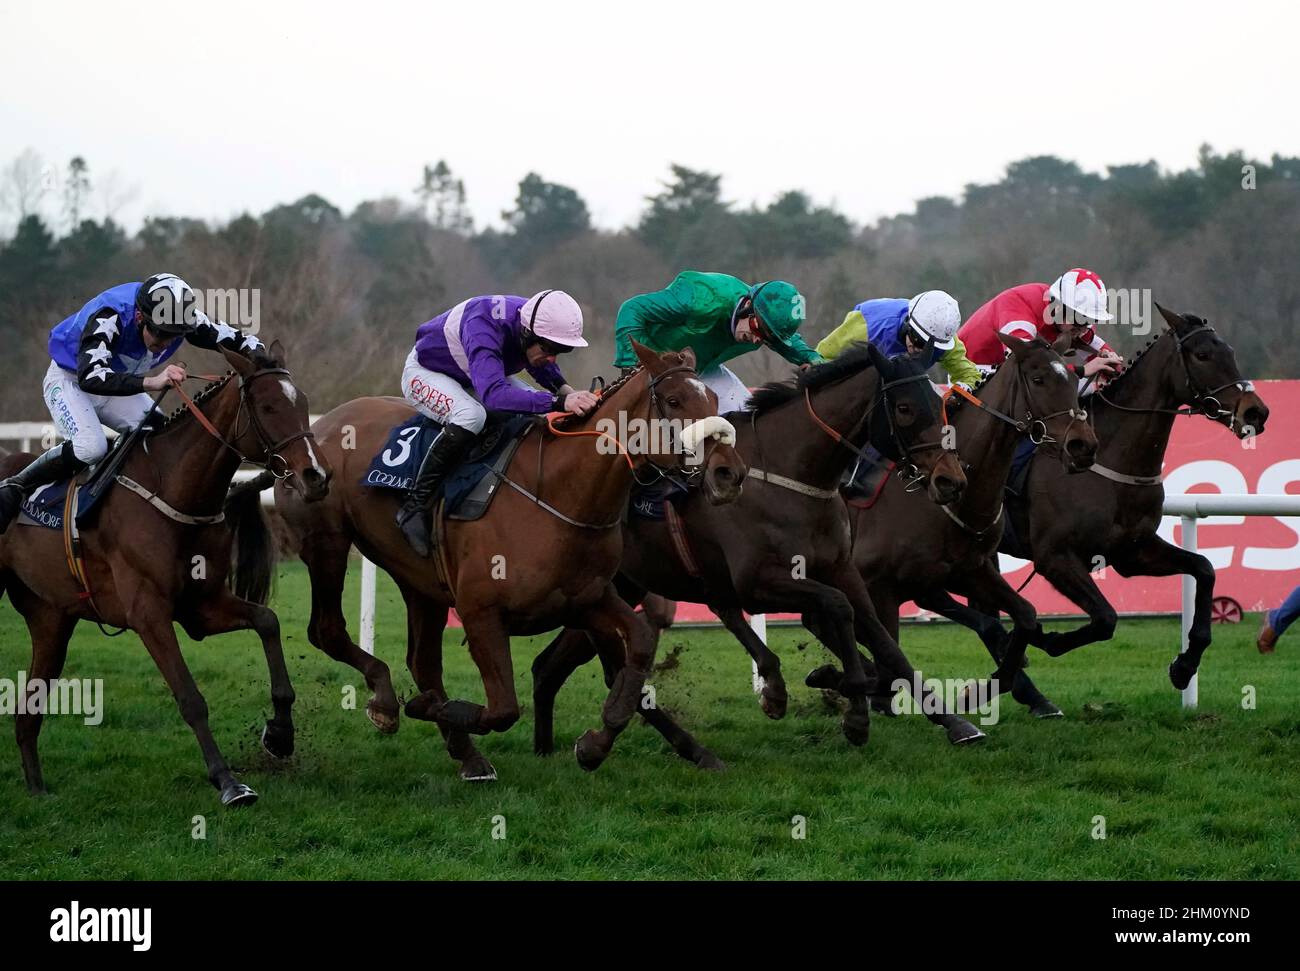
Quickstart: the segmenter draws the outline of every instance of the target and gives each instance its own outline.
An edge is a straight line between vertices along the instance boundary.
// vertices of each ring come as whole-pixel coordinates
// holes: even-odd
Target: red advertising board
[[[1164,467],[1166,494],[1199,493],[1300,494],[1300,436],[1296,436],[1296,415],[1300,414],[1300,380],[1256,382],[1257,389],[1272,412],[1268,429],[1246,447],[1222,426],[1199,417],[1177,419]],[[1300,581],[1300,517],[1222,516],[1201,519],[1198,528],[1198,547],[1217,569],[1216,595],[1234,598],[1248,612],[1276,606]],[[1120,613],[1177,613],[1180,609],[1180,577],[1123,579],[1110,570],[1096,577],[1101,589]],[[1035,577],[1023,592],[1043,614],[1077,614],[1081,612],[1040,577]],[[1030,575],[1028,563],[1002,556],[1003,573],[1016,588]],[[680,604],[677,615],[678,621],[714,620],[712,613],[700,605]],[[1175,517],[1165,517],[1159,533],[1168,541],[1179,543],[1181,529]],[[915,606],[907,603],[904,614],[916,614]]]

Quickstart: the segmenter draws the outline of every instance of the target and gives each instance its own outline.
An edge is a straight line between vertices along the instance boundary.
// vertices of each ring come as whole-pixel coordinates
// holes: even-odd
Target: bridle
[[[1069,416],[1071,420],[1065,431],[1066,436],[1075,422],[1088,422],[1088,414],[1086,409],[1071,407],[1040,416],[1035,414],[1037,410],[1028,381],[1023,371],[1017,367],[1017,376],[1025,401],[1025,414],[1023,418],[1017,419],[994,408],[955,382],[944,397],[944,420],[947,425],[947,406],[949,398],[956,396],[968,401],[978,409],[1011,426],[1020,434],[1026,435],[1036,445],[1059,444],[1048,428],[1048,422],[1063,416]]]
[[[1231,429],[1236,427],[1236,417],[1234,412],[1223,408],[1217,396],[1224,390],[1234,387],[1243,393],[1252,392],[1254,388],[1251,382],[1243,378],[1207,390],[1198,387],[1186,358],[1187,352],[1185,345],[1194,337],[1202,334],[1215,332],[1215,328],[1207,322],[1180,336],[1174,331],[1169,331],[1176,343],[1177,357],[1182,368],[1186,386],[1191,400],[1187,408],[1141,408],[1121,405],[1108,398],[1102,390],[1095,392],[1100,399],[1117,410],[1134,413],[1156,413],[1183,416],[1203,415],[1213,421],[1219,421],[1226,418]]]
[[[927,477],[918,467],[914,458],[915,454],[933,449],[954,452],[956,448],[949,446],[943,438],[937,442],[908,444],[903,441],[894,421],[892,403],[889,393],[893,388],[910,383],[929,380],[928,374],[923,373],[902,378],[882,382],[879,391],[879,397],[874,399],[849,434],[862,427],[864,422],[869,422],[875,410],[882,403],[886,405],[885,414],[891,438],[900,457],[896,471],[900,478],[906,482],[905,491],[914,492],[924,487]],[[805,398],[807,409],[814,422],[834,440],[861,458],[874,463],[876,459],[860,448],[818,416],[813,407],[809,390],[805,386]]]
[[[262,468],[281,481],[294,475],[281,451],[294,442],[303,439],[314,439],[314,433],[308,428],[276,441],[271,438],[248,399],[252,383],[259,378],[270,375],[291,376],[287,368],[271,367],[257,370],[247,376],[239,376],[239,409],[236,415],[234,441],[238,441],[251,429],[266,459],[262,462],[251,459],[219,431],[177,382],[171,383],[186,407],[204,429],[226,448],[235,453],[242,461]],[[246,411],[248,423],[240,430],[241,417]],[[209,380],[218,379],[208,375],[192,375]],[[277,469],[274,465],[278,459],[281,467]]]

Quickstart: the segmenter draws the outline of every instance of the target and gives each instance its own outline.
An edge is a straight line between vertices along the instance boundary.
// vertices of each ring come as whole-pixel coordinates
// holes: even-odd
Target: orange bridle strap
[[[947,393],[943,397],[941,405],[942,418],[944,425],[948,425],[947,405],[949,397],[956,395],[965,399],[976,407],[983,409],[985,405],[980,399],[959,384],[951,384]]]
[[[570,415],[570,412],[547,412],[546,419],[548,430],[557,437],[594,437],[608,439],[624,457],[630,469],[635,472],[635,467],[632,459],[625,446],[615,436],[608,433],[594,430],[562,431],[556,427],[555,422]],[[603,397],[603,390],[595,393],[597,398]]]

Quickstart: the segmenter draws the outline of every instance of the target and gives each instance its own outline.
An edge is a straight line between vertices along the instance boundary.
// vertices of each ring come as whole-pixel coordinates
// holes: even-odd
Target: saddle
[[[74,518],[79,525],[87,525],[92,521],[100,501],[115,483],[117,474],[135,446],[151,429],[145,425],[116,438],[103,458],[71,479],[38,488],[23,502],[19,522],[62,530],[69,488],[76,486],[76,507]]]

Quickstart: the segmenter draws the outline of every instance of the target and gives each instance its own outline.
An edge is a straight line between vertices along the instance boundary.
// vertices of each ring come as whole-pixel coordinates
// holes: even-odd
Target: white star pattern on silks
[[[253,335],[248,333],[245,337],[241,345],[245,349],[250,351],[265,346]]]
[[[195,327],[215,327],[210,318],[203,311],[196,311],[195,316]]]
[[[217,332],[217,337],[218,341],[223,341],[236,338],[239,333],[236,329],[224,322],[219,320],[215,325]]]
[[[103,318],[99,323],[94,332],[96,334],[104,334],[110,341],[116,339],[118,332],[117,322],[119,318],[117,314],[114,314],[109,317]]]
[[[166,276],[159,280],[150,288],[149,293],[151,294],[164,287],[170,290],[177,302],[182,301],[186,291],[190,289],[188,285],[178,277],[172,276]]]
[[[103,381],[105,377],[113,373],[111,369],[103,365],[98,365],[87,374],[87,379],[97,379]]]
[[[87,355],[93,363],[102,363],[108,361],[112,355],[106,344],[101,343],[100,345],[89,350]]]

